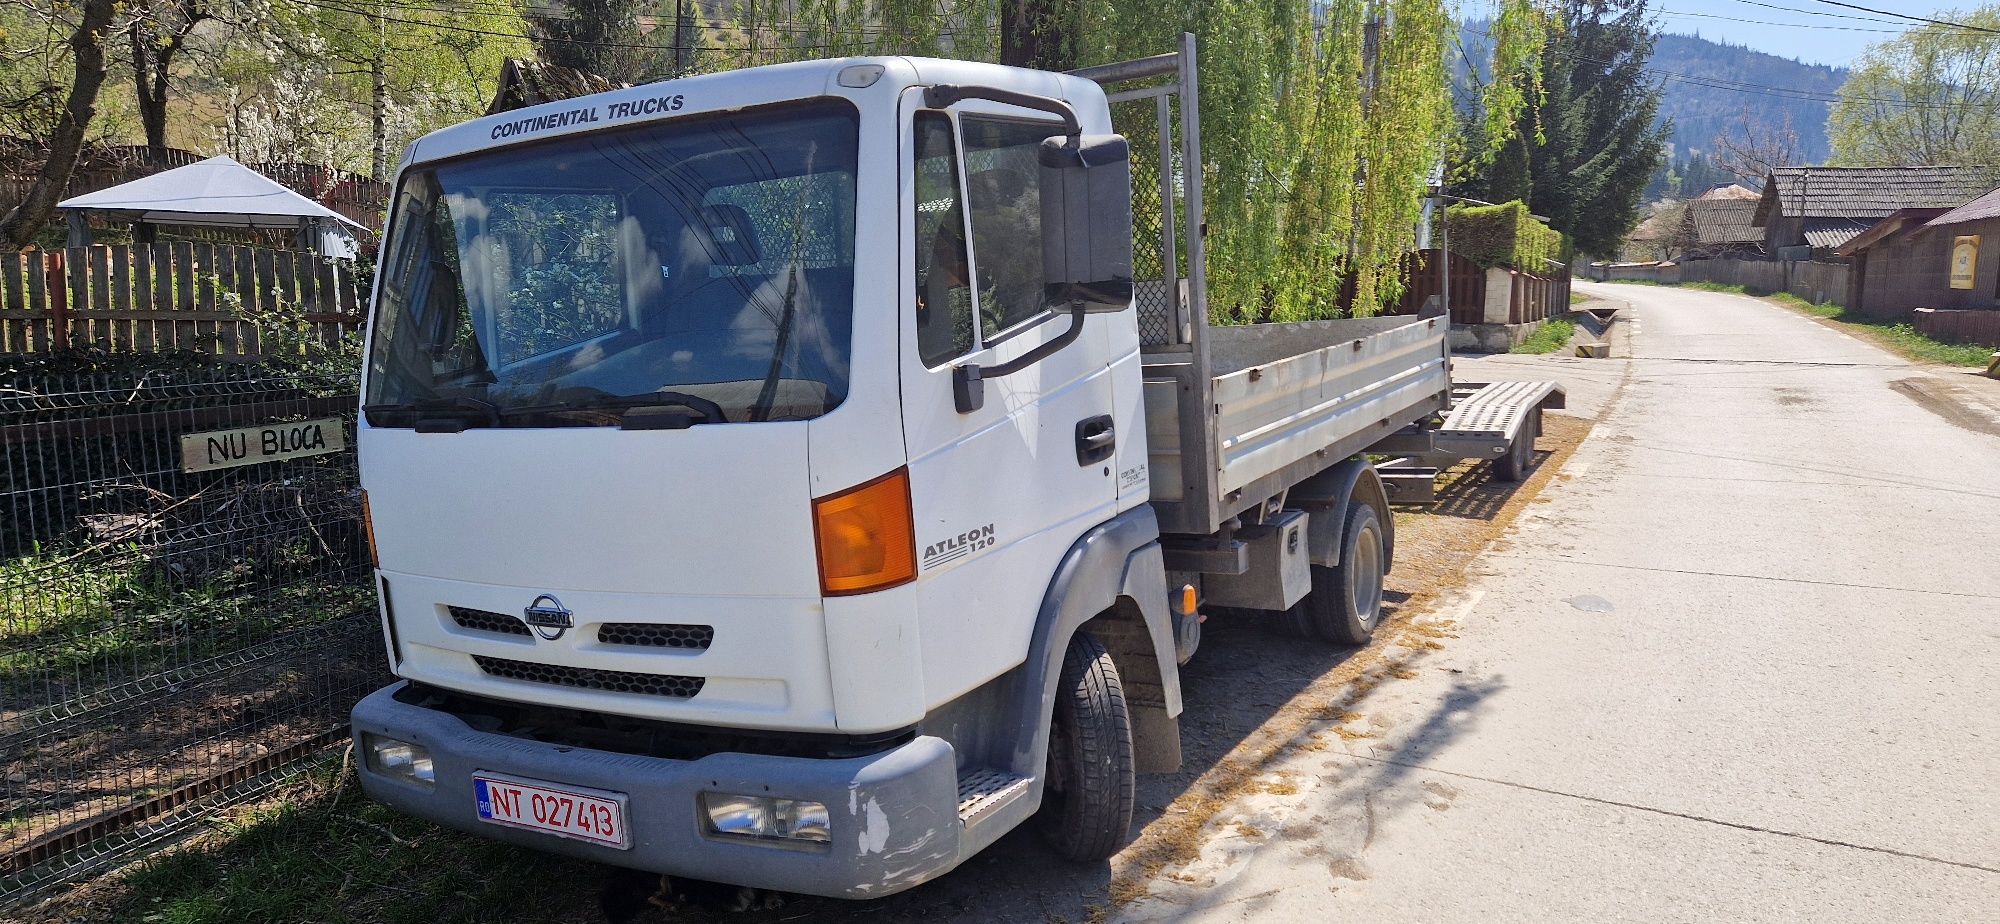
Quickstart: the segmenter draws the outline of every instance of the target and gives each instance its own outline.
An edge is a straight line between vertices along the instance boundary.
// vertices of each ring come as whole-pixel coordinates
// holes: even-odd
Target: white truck
[[[1435,450],[1427,430],[1453,401],[1442,316],[1210,327],[1204,293],[1199,118],[1192,39],[1173,54],[1066,75],[950,60],[857,57],[690,77],[487,117],[422,137],[403,158],[375,290],[357,442],[389,660],[400,681],[357,704],[351,721],[364,789],[378,800],[453,828],[620,866],[823,896],[880,897],[939,876],[1034,815],[1068,857],[1103,859],[1129,837],[1135,774],[1179,767],[1180,665],[1196,650],[1204,605],[1229,614],[1261,612],[1302,634],[1346,645],[1368,640],[1394,545],[1388,493],[1364,449]],[[1532,439],[1532,409],[1521,403],[1502,436]],[[1113,131],[1113,108],[1132,111],[1139,152]]]

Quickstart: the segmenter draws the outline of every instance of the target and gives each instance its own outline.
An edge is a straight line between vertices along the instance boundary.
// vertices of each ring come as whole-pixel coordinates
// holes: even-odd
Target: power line
[[[1747,19],[1714,14],[1694,12],[1684,12],[1660,9],[1662,15],[1720,20],[1738,23],[1808,29],[1849,31],[1894,34],[1906,31],[1899,29],[1881,29],[1865,27],[1803,23],[1792,23]]]
[[[1889,25],[1899,25],[1896,21],[1877,18],[1810,10],[1804,10],[1794,7],[1784,6],[1759,0],[1737,0],[1748,5],[1806,16],[1843,19]]]
[[[822,43],[787,43],[782,51],[831,51],[841,47],[831,39],[846,38],[866,43],[888,34],[887,29],[829,30],[788,22],[783,27],[776,24],[749,26],[704,26],[699,28],[725,33],[741,28],[749,32],[770,31],[796,35],[825,36],[830,40]],[[534,42],[536,38],[529,35],[393,16],[378,10],[343,5],[337,0],[294,0],[299,4],[318,9],[349,14],[373,21],[412,25],[469,34]],[[660,44],[564,39],[565,43],[593,47],[639,49],[651,51],[672,51],[672,43]],[[394,8],[401,12],[427,12],[445,14],[463,11],[399,2],[380,4],[385,8]],[[749,54],[751,49],[711,48],[700,50],[705,54]],[[955,33],[944,31],[937,34],[938,38],[952,37]],[[369,0],[347,0],[353,3],[365,3]]]
[[[1947,103],[1930,103],[1890,98],[1852,95],[1835,92],[1776,86],[1671,71],[1648,64],[1642,68],[1643,73],[1666,80],[1714,89],[1718,89],[1804,101],[1828,103],[1845,102],[1871,103],[1909,109],[1961,109],[1962,105]],[[1593,58],[1573,52],[1556,50],[1556,54],[1572,61],[1579,61],[1609,68],[1621,66],[1614,62]],[[1469,28],[1465,30],[1493,39],[1491,33]]]
[[[1980,33],[2000,35],[2000,30],[1974,24],[1938,19],[1870,8],[1837,0],[1815,0],[1817,2],[1832,6],[1893,17],[1913,21],[1962,29]]]
[[[435,0],[434,4],[414,0],[341,0],[349,5],[340,9],[357,15],[372,16],[374,11],[354,8],[370,6],[393,9],[406,13],[429,13],[449,15],[480,9],[492,15],[519,15],[523,20],[560,21],[562,17],[537,14],[531,10],[516,8],[507,4],[474,0]],[[820,36],[831,36],[867,40],[893,34],[893,29],[868,25],[845,29],[831,29],[790,19],[765,22],[720,21],[711,20],[694,28],[722,33],[738,30]],[[639,47],[652,48],[657,46],[640,43],[575,42],[614,47]],[[671,32],[670,26],[661,24],[646,34],[663,34]],[[955,30],[941,29],[934,37],[955,37]],[[488,33],[504,37],[517,37],[510,33]]]

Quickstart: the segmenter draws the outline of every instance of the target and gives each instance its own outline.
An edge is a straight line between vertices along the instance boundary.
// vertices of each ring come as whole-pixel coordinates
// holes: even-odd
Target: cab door
[[[1105,435],[1115,403],[1108,363],[1110,315],[1089,315],[1078,341],[1014,375],[984,380],[984,406],[961,414],[953,397],[953,369],[965,363],[998,366],[1065,332],[1070,315],[1050,310],[1043,300],[1037,147],[1060,126],[1041,112],[971,100],[944,110],[925,109],[920,88],[903,98],[903,273],[901,373],[906,441],[919,563],[918,606],[927,700],[936,705],[997,675],[1024,659],[1035,617],[1056,563],[1080,534],[1116,513],[1115,452],[1120,433]]]

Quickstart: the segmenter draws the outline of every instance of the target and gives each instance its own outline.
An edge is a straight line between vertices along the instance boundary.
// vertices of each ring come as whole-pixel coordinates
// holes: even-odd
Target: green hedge
[[[1492,206],[1453,205],[1447,209],[1451,250],[1461,254],[1483,267],[1509,266],[1526,272],[1543,273],[1551,268],[1548,264],[1560,256],[1563,241],[1562,235],[1531,215],[1526,205],[1518,200]]]

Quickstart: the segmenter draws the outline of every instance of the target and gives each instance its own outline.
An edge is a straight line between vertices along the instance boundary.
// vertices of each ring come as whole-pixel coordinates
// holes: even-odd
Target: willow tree
[[[2000,5],[1989,5],[1969,13],[1952,15],[1961,26],[1926,24],[1871,48],[1854,68],[1829,112],[1828,127],[1835,164],[1847,166],[1886,166],[1931,164],[2000,165]]]
[[[1080,66],[1170,52],[1184,31],[1199,38],[1211,312],[1218,323],[1318,318],[1371,313],[1398,298],[1403,265],[1414,244],[1430,174],[1457,145],[1446,63],[1452,25],[1445,0],[746,0],[727,35],[739,63],[854,53],[938,54],[980,60],[1019,60],[1045,67]],[[1487,106],[1503,144],[1519,110],[1538,96],[1533,80],[1549,19],[1541,0],[1500,0],[1504,29]],[[1150,105],[1113,114],[1138,151],[1153,150]]]

